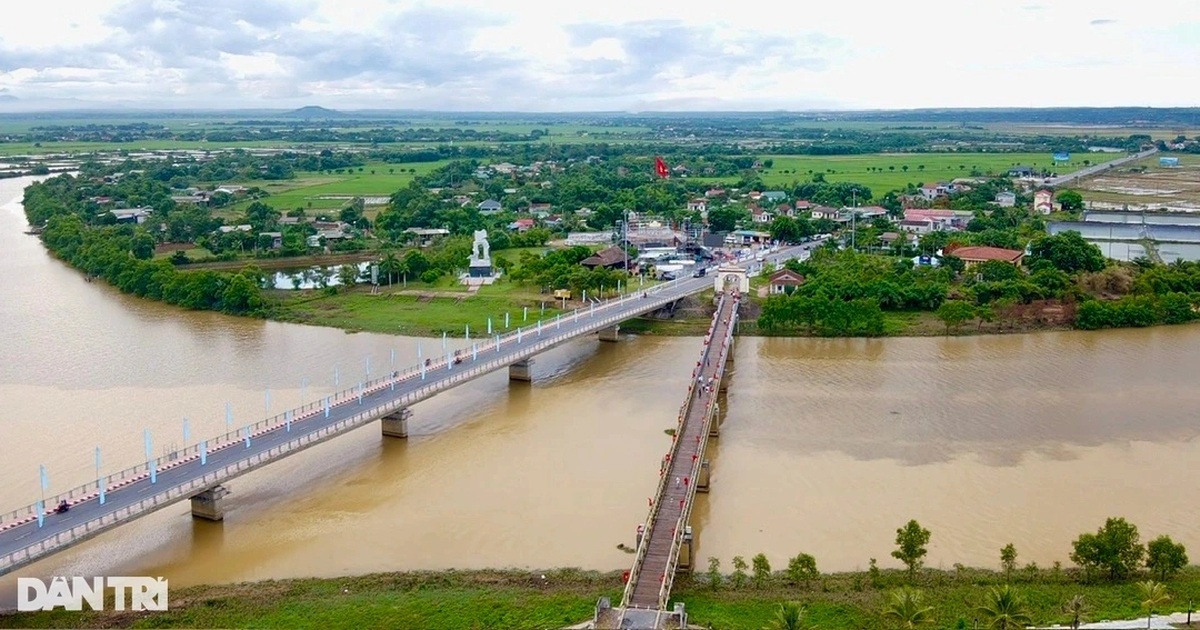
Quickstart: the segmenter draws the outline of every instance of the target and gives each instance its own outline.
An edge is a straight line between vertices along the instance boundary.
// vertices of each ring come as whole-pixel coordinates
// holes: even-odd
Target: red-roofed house
[[[790,269],[784,268],[772,273],[769,277],[769,293],[773,295],[786,294],[792,293],[796,288],[805,282],[804,276]]]
[[[944,252],[963,260],[965,268],[969,269],[973,266],[987,261],[996,260],[1020,266],[1024,255],[1024,251],[985,246],[963,246]]]
[[[508,225],[509,229],[518,231],[519,232],[524,232],[534,227],[536,223],[534,219],[528,218],[519,219]]]

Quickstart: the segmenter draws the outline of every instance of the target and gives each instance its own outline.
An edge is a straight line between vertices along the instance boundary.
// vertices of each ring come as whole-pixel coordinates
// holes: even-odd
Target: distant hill
[[[325,119],[342,118],[347,117],[347,113],[319,106],[307,106],[281,114],[283,117],[311,119]]]

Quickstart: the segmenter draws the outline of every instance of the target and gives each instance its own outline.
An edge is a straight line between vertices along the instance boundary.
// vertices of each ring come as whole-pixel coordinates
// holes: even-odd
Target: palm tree
[[[802,626],[802,620],[805,610],[803,606],[796,602],[786,602],[779,605],[774,617],[771,621],[765,628],[765,630],[799,630]]]
[[[1029,615],[1023,599],[1016,590],[1007,584],[997,588],[991,588],[983,604],[978,607],[978,612],[987,619],[989,627],[1005,630],[1023,628],[1032,621]]]
[[[1063,605],[1063,612],[1070,616],[1070,625],[1073,630],[1077,630],[1084,620],[1089,610],[1085,603],[1082,595],[1075,595]]]
[[[933,623],[932,613],[934,608],[930,606],[923,606],[922,591],[903,587],[892,592],[888,603],[882,613],[883,618],[894,622],[899,628],[910,629]]]
[[[400,274],[403,263],[396,255],[394,251],[388,251],[379,263],[379,271],[387,277],[387,282],[389,286],[392,284],[392,276]]]
[[[1171,599],[1164,584],[1151,580],[1148,580],[1137,583],[1143,597],[1142,607],[1146,609],[1148,614],[1147,623],[1147,628],[1151,628],[1151,621],[1154,610],[1154,608],[1169,601]]]

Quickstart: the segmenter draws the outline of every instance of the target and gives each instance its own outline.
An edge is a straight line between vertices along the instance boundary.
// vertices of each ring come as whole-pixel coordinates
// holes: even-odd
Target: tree
[[[810,580],[816,578],[819,574],[815,559],[812,555],[805,553],[800,553],[789,560],[787,571],[788,578],[794,583],[808,582]]]
[[[134,257],[140,260],[148,260],[153,257],[156,244],[154,238],[150,234],[143,231],[138,231],[134,236],[131,243],[131,251]]]
[[[1147,569],[1159,575],[1159,579],[1164,581],[1189,563],[1184,544],[1176,543],[1167,535],[1162,535],[1148,543],[1146,565]]]
[[[714,591],[718,589],[722,581],[722,576],[720,568],[720,560],[715,557],[708,557],[708,563],[707,578],[710,586]]]
[[[981,616],[987,619],[989,627],[1004,630],[1019,628],[1023,628],[1032,621],[1024,601],[1018,592],[1009,585],[1004,585],[998,588],[990,589],[983,602],[977,609]]]
[[[1055,267],[1067,273],[1075,273],[1081,271],[1100,272],[1106,265],[1106,260],[1099,247],[1084,240],[1078,231],[1068,231],[1051,236],[1044,237],[1033,242],[1030,247],[1030,266],[1039,260],[1047,260]]]
[[[921,527],[915,519],[910,521],[903,527],[898,529],[895,542],[897,549],[891,555],[902,562],[907,566],[910,579],[914,578],[916,573],[922,566],[924,557],[927,553],[927,548],[931,535],[930,531]]]
[[[947,335],[952,328],[956,329],[975,316],[975,307],[966,301],[958,300],[949,300],[942,303],[938,308],[936,312],[937,317],[945,324]]]
[[[347,289],[351,288],[357,283],[359,275],[359,270],[356,264],[343,264],[339,269],[338,276],[340,284]]]
[[[1063,212],[1075,212],[1083,209],[1084,205],[1083,197],[1079,192],[1072,190],[1065,190],[1057,194],[1056,198],[1060,205]]]
[[[775,615],[765,628],[765,630],[799,630],[802,626],[802,622],[805,611],[805,607],[796,602],[781,603]]]
[[[889,599],[882,612],[883,618],[895,624],[898,628],[911,629],[934,623],[932,616],[933,607],[923,605],[922,591],[908,588],[902,588],[891,592]]]
[[[1085,575],[1090,577],[1093,570],[1107,570],[1110,579],[1118,580],[1127,576],[1141,564],[1145,549],[1139,542],[1139,534],[1136,526],[1127,522],[1124,518],[1109,518],[1103,527],[1099,528],[1095,534],[1086,533],[1079,536],[1073,543],[1073,550],[1070,556],[1071,560],[1085,570]]]
[[[1140,605],[1147,610],[1147,630],[1151,627],[1153,613],[1155,608],[1170,601],[1171,598],[1164,584],[1151,580],[1148,580],[1137,583],[1143,599]]]
[[[1089,611],[1085,603],[1083,596],[1077,594],[1065,603],[1062,608],[1063,612],[1069,616],[1072,630],[1077,630],[1085,618]]]
[[[1000,555],[1002,567],[1005,573],[1007,578],[1011,579],[1011,575],[1017,566],[1017,553],[1014,544],[1010,543],[1001,549]]]
[[[746,570],[748,566],[746,562],[742,556],[735,556],[732,561],[734,571],[731,577],[735,589],[739,589],[744,585],[747,578]]]
[[[771,573],[770,563],[764,553],[759,553],[752,558],[752,562],[754,578],[754,583],[756,588],[760,588],[770,579]]]
[[[708,222],[712,231],[717,232],[726,232],[735,229],[737,221],[741,215],[733,208],[724,207],[726,208],[717,208],[709,211],[708,216]]]

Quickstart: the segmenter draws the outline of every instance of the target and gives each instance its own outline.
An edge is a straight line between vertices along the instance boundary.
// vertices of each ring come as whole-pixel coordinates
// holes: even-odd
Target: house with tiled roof
[[[946,254],[960,259],[964,262],[965,268],[969,269],[975,265],[992,260],[1004,262],[1018,266],[1022,263],[1025,252],[1020,250],[1015,250],[986,246],[963,246],[946,250]]]
[[[806,281],[804,276],[790,269],[784,268],[772,273],[768,279],[769,293],[772,295],[789,294]]]

